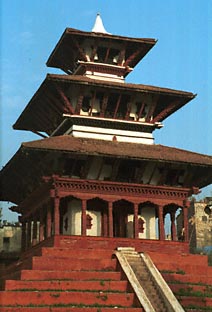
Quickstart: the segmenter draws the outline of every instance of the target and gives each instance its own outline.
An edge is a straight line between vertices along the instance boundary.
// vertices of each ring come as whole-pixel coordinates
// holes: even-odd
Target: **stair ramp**
[[[116,251],[114,252],[118,260],[120,265],[133,289],[138,299],[146,312],[185,312],[185,311],[180,304],[165,281],[160,273],[148,255],[144,253],[139,253],[135,251],[135,248],[131,247],[118,247]]]

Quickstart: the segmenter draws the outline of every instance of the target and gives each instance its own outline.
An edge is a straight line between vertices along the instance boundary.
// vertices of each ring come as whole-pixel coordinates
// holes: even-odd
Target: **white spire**
[[[109,34],[105,29],[101,18],[99,12],[96,17],[96,19],[94,25],[92,29],[92,32],[104,33]]]

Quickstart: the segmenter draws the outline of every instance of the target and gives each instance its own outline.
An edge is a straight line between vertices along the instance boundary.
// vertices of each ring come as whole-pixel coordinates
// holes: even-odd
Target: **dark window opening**
[[[103,47],[99,47],[97,50],[97,53],[94,58],[94,61],[101,63],[104,63],[105,61],[106,56],[107,52],[107,48]]]
[[[110,95],[108,101],[107,107],[105,113],[105,117],[109,118],[113,118],[114,116],[115,111],[119,96],[118,94],[114,94],[114,93]]]
[[[63,175],[79,177],[82,177],[83,175],[84,170],[85,166],[85,160],[83,159],[76,159],[68,158],[70,159],[66,159],[64,165]]]
[[[118,63],[120,51],[117,49],[110,49],[109,55],[108,58],[107,63],[117,65]]]
[[[131,97],[127,95],[123,95],[119,104],[118,110],[117,111],[116,118],[120,119],[124,119],[127,113],[128,107],[128,103],[130,98]]]
[[[89,111],[91,107],[90,102],[91,102],[91,98],[87,96],[83,98],[82,107],[81,108],[83,112],[89,112]]]

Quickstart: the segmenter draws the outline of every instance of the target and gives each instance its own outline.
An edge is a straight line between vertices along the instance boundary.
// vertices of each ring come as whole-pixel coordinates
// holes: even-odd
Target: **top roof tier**
[[[136,65],[149,51],[156,43],[156,39],[140,38],[133,38],[114,35],[107,33],[105,30],[99,15],[98,15],[94,26],[92,32],[87,32],[67,27],[50,56],[47,62],[47,66],[59,68],[68,74],[89,76],[92,78],[108,77],[110,79],[115,77],[116,79],[123,80],[133,69]]]

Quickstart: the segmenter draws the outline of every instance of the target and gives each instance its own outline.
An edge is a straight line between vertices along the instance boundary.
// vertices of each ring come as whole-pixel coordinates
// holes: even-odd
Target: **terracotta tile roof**
[[[149,85],[139,84],[115,82],[113,81],[108,81],[97,79],[92,79],[84,76],[76,75],[69,75],[47,74],[46,80],[64,81],[77,82],[92,85],[102,86],[105,87],[110,87],[112,86],[118,88],[116,89],[122,88],[120,89],[131,91],[140,91],[138,92],[145,91],[159,93],[161,93],[175,95],[187,97],[191,99],[193,99],[196,95],[191,92],[189,92],[178,90],[167,88],[160,87]]]
[[[76,155],[99,156],[116,158],[131,159],[135,159],[147,162],[157,162],[158,166],[167,164],[169,169],[170,163],[173,167],[184,166],[192,179],[185,187],[197,187],[202,188],[212,183],[212,156],[203,155],[175,148],[168,147],[160,145],[150,145],[126,143],[87,139],[77,138],[65,135],[23,143],[17,152],[0,172],[0,200],[12,202],[18,204],[27,196],[29,189],[31,189],[33,183],[40,183],[41,179],[43,175],[49,175],[53,174],[53,169],[48,164],[49,155],[54,158],[64,156],[63,153]]]
[[[68,135],[63,135],[25,143],[22,144],[22,148],[30,149],[47,150],[61,151],[68,152],[75,152],[88,154],[95,155],[101,155],[119,157],[133,158],[149,160],[154,160],[172,162],[176,162],[209,166],[212,166],[212,156],[205,155],[192,152],[176,148],[159,145],[136,144],[128,143],[107,141],[90,139],[78,138],[73,137]]]
[[[49,136],[52,132],[52,129],[55,129],[63,120],[62,114],[65,113],[64,102],[59,98],[57,88],[56,90],[55,85],[63,90],[64,94],[68,86],[74,85],[79,89],[82,85],[85,89],[90,87],[102,89],[104,93],[118,92],[116,93],[124,92],[133,96],[135,93],[155,95],[158,98],[155,110],[155,117],[159,123],[160,122],[179,109],[196,96],[193,93],[165,88],[139,84],[111,82],[88,78],[83,76],[60,75],[54,74],[48,74],[46,78],[43,82],[30,101],[12,128],[22,130],[41,131],[46,132]],[[55,125],[55,121],[57,121],[57,125]]]
[[[122,45],[132,53],[133,55],[134,51],[139,51],[136,57],[131,59],[130,66],[133,67],[145,56],[152,47],[156,44],[157,40],[149,38],[137,38],[127,37],[109,34],[103,33],[88,32],[75,29],[71,28],[66,28],[58,42],[52,52],[47,61],[47,66],[60,68],[63,69],[65,68],[73,70],[75,63],[75,54],[78,49],[78,44],[80,47],[84,40],[89,38],[95,42],[103,41],[108,43],[112,46],[116,42]]]

